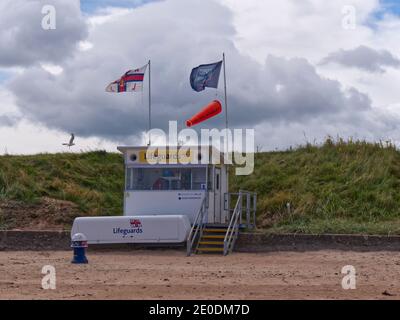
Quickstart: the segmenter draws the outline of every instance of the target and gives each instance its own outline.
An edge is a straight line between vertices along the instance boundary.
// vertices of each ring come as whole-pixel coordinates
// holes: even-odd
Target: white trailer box
[[[146,216],[93,217],[83,217],[75,219],[73,225],[71,232],[71,237],[77,233],[83,233],[87,238],[89,244],[134,243],[180,243],[186,240],[191,227],[188,217],[183,215],[148,215]]]

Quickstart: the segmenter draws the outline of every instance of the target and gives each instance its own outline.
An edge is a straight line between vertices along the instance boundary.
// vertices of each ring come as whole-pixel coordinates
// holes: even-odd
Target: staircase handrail
[[[204,227],[204,216],[206,211],[206,197],[204,197],[201,204],[191,229],[187,239],[187,256],[190,256],[192,252],[194,243],[196,239],[197,234],[200,232],[199,237],[202,235]]]
[[[230,220],[224,240],[224,255],[227,255],[232,249],[236,241],[239,229],[239,219],[241,215],[242,207],[242,192],[240,191],[239,190],[238,197],[234,210]]]
[[[241,203],[246,205],[241,211],[241,216],[239,217],[240,221],[240,227],[244,226],[249,229],[253,229],[256,228],[257,193],[250,191],[241,189],[237,192],[231,192],[227,193],[227,201],[226,199],[227,206],[226,210],[227,210],[230,218],[232,217],[234,212],[235,208],[231,209],[230,204],[232,196],[238,196],[238,198],[241,193],[242,198]],[[246,220],[242,223],[243,218]]]

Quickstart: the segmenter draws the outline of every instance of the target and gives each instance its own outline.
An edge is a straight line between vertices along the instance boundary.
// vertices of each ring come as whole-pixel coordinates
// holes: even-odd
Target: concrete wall
[[[234,251],[239,252],[258,252],[281,251],[305,251],[329,249],[335,250],[372,251],[400,251],[400,236],[373,236],[351,235],[320,235],[286,234],[278,235],[274,234],[252,233],[241,233],[239,237]],[[70,245],[70,232],[64,231],[0,231],[0,250],[71,250]],[[124,249],[131,250],[136,248],[160,248],[159,244],[151,246],[136,245],[130,244],[121,244],[117,245],[91,245],[88,250],[105,249],[117,250]],[[184,243],[176,246],[168,245],[162,247],[166,248],[171,248],[184,249]]]
[[[400,251],[400,236],[375,236],[353,235],[329,235],[331,234],[319,235],[291,234],[276,234],[254,233],[241,233],[236,243],[235,251],[240,252],[257,252],[280,251],[307,251],[328,249],[341,250],[366,251],[381,250],[396,251]]]
[[[70,250],[70,232],[64,231],[56,232],[58,231],[0,231],[0,250]]]

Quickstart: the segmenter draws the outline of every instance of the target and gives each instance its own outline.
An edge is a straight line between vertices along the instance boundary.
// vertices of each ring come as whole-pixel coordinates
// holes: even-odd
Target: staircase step
[[[228,229],[228,226],[224,224],[208,224],[203,227],[202,231],[202,235],[197,244],[197,248],[195,249],[195,253],[200,254],[202,253],[207,254],[205,253],[224,254],[224,239]],[[197,228],[201,228],[198,226],[194,226],[194,232]]]
[[[208,247],[204,247],[202,248],[198,248],[197,251],[204,252],[221,252],[221,253],[225,250],[222,248]]]
[[[223,247],[224,243],[223,241],[200,241],[199,244],[202,245],[217,245],[221,246],[222,245]]]
[[[224,239],[225,237],[225,235],[211,235],[203,234],[202,239]]]
[[[220,229],[214,228],[205,228],[204,230],[203,228],[203,232],[215,232],[222,233],[226,233],[227,229],[223,229],[219,228]]]

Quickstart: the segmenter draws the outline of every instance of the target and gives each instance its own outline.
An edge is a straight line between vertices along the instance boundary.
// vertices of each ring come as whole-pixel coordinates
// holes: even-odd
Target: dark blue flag
[[[217,88],[218,86],[219,77],[222,64],[222,61],[214,63],[201,65],[197,67],[192,69],[190,77],[190,82],[192,89],[198,92],[203,90],[207,87]]]

